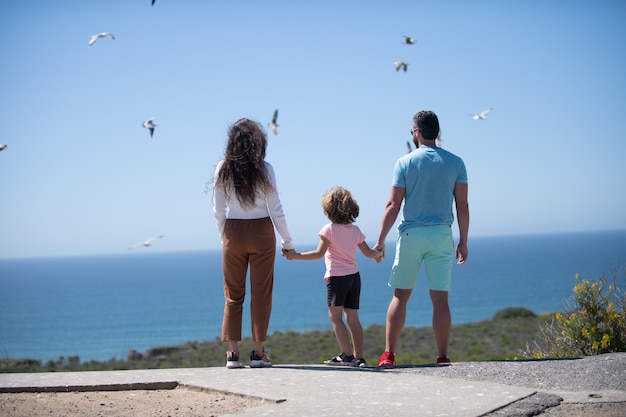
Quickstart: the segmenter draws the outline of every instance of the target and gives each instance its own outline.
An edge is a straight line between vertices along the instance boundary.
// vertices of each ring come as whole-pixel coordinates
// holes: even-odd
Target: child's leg
[[[354,354],[355,358],[363,358],[364,352],[364,336],[362,326],[360,322],[357,309],[353,309],[345,308],[344,312],[348,326],[349,327],[353,345],[354,347]]]
[[[345,325],[342,318],[343,306],[332,306],[328,308],[329,313],[329,317],[333,326],[334,332],[337,340],[340,346],[341,352],[347,355],[351,355],[352,350],[351,348],[348,330]]]

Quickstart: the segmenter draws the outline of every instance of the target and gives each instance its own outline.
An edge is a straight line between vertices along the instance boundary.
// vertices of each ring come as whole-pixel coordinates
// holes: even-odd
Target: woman
[[[278,194],[273,167],[265,160],[267,141],[266,135],[260,124],[248,119],[239,119],[229,130],[224,159],[217,164],[214,179],[213,210],[223,245],[222,258],[224,281],[225,307],[222,328],[222,340],[229,343],[226,368],[243,368],[239,355],[238,344],[242,337],[242,309],[245,296],[247,271],[250,267],[250,286],[251,296],[250,309],[252,329],[253,349],[250,356],[250,367],[268,367],[272,365],[264,349],[271,311],[276,245],[275,226],[281,237],[282,250],[294,249]]]

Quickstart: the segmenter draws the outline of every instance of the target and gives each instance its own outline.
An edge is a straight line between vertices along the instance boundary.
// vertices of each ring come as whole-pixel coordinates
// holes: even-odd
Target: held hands
[[[384,257],[384,252],[380,251],[378,251],[380,254],[381,255],[374,258],[377,263],[381,263]]]
[[[385,256],[385,250],[384,243],[382,244],[377,243],[374,247],[373,249],[378,252],[379,252],[380,256],[377,256],[376,255],[375,260],[377,263],[381,263]]]
[[[296,253],[295,249],[281,249],[281,255],[285,257],[289,260],[293,260]]]

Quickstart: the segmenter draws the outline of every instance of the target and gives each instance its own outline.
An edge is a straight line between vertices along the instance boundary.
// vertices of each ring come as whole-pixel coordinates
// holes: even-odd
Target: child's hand
[[[282,249],[281,252],[282,256],[286,257],[288,260],[292,260],[295,253],[295,250],[293,249]]]

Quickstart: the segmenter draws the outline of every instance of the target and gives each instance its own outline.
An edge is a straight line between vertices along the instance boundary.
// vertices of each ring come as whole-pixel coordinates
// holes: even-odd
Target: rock
[[[142,354],[134,349],[130,349],[127,355],[127,361],[131,362],[132,361],[139,361],[143,359],[143,354]]]
[[[183,354],[191,350],[194,350],[192,346],[188,345],[176,345],[174,346],[167,346],[151,348],[147,350],[144,354],[144,359],[151,360],[165,360],[169,356],[176,353]]]

